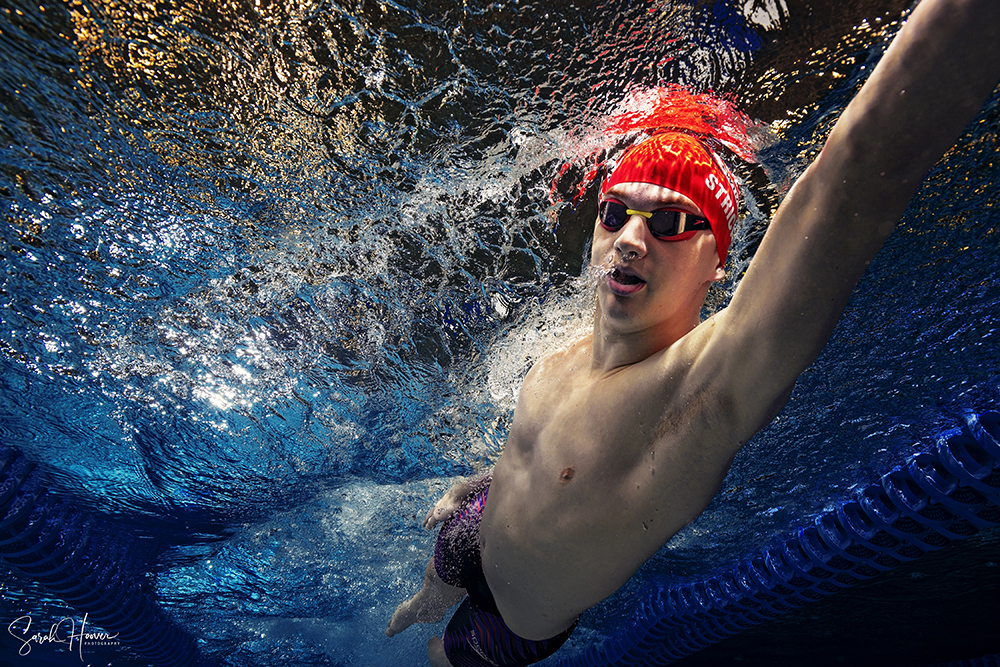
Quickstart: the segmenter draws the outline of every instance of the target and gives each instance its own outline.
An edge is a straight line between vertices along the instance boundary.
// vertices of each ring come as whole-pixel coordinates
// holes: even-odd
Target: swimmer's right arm
[[[484,482],[489,473],[456,482],[438,501],[425,517],[423,524],[425,529],[432,529],[437,523],[447,520],[461,507],[462,503],[472,490]]]
[[[762,421],[824,347],[858,280],[902,216],[922,179],[973,119],[1000,79],[1000,0],[922,0],[867,81],[839,119],[818,158],[798,180],[783,201],[729,306],[701,328],[704,343],[688,376],[690,396],[714,386],[735,448],[762,426]]]

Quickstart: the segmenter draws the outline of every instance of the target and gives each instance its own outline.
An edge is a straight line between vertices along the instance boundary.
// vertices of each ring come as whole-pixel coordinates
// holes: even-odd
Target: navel
[[[567,467],[561,472],[560,477],[560,482],[565,483],[569,482],[575,475],[575,469],[572,467]]]

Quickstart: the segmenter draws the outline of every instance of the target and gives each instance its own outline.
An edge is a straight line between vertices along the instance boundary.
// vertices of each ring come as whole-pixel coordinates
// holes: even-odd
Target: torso
[[[679,345],[638,363],[598,375],[591,370],[589,340],[585,340],[538,363],[522,386],[507,446],[495,469],[482,523],[483,570],[504,619],[515,632],[528,639],[548,639],[569,627],[581,612],[612,594],[677,531],[699,514],[715,494],[739,445],[728,430],[725,407],[705,387],[693,389],[689,380],[693,344]]]

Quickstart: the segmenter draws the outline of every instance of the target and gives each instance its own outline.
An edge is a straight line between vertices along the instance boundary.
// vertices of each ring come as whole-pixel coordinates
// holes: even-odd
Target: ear
[[[716,265],[714,276],[712,280],[715,282],[721,281],[725,279],[725,270],[722,264],[722,260],[719,260]]]

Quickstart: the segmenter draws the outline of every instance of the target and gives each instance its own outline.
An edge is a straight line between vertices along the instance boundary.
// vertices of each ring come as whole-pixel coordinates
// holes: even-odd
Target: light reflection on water
[[[420,571],[429,543],[414,519],[448,477],[490,464],[503,444],[519,379],[536,356],[585,330],[589,304],[583,271],[594,191],[577,206],[548,199],[558,167],[601,143],[595,128],[631,89],[676,82],[730,94],[775,135],[757,167],[741,166],[754,209],[729,274],[737,279],[782,193],[812,156],[910,2],[843,3],[806,13],[803,2],[697,3],[356,2],[99,3],[11,4],[0,12],[4,140],[0,175],[6,267],[2,292],[3,441],[52,466],[57,485],[85,505],[162,538],[160,593],[221,654],[238,647],[230,664],[299,664],[274,647],[291,640],[247,639],[267,624],[231,620],[250,616],[345,617],[352,634],[377,641],[383,617]],[[983,409],[996,398],[994,363],[997,250],[982,241],[995,225],[995,109],[937,172],[850,307],[829,351],[805,377],[787,411],[739,460],[718,502],[653,563],[669,571],[699,570],[739,552],[854,483],[968,407]],[[413,644],[402,639],[388,649],[412,657]],[[308,560],[316,580],[291,563]]]

